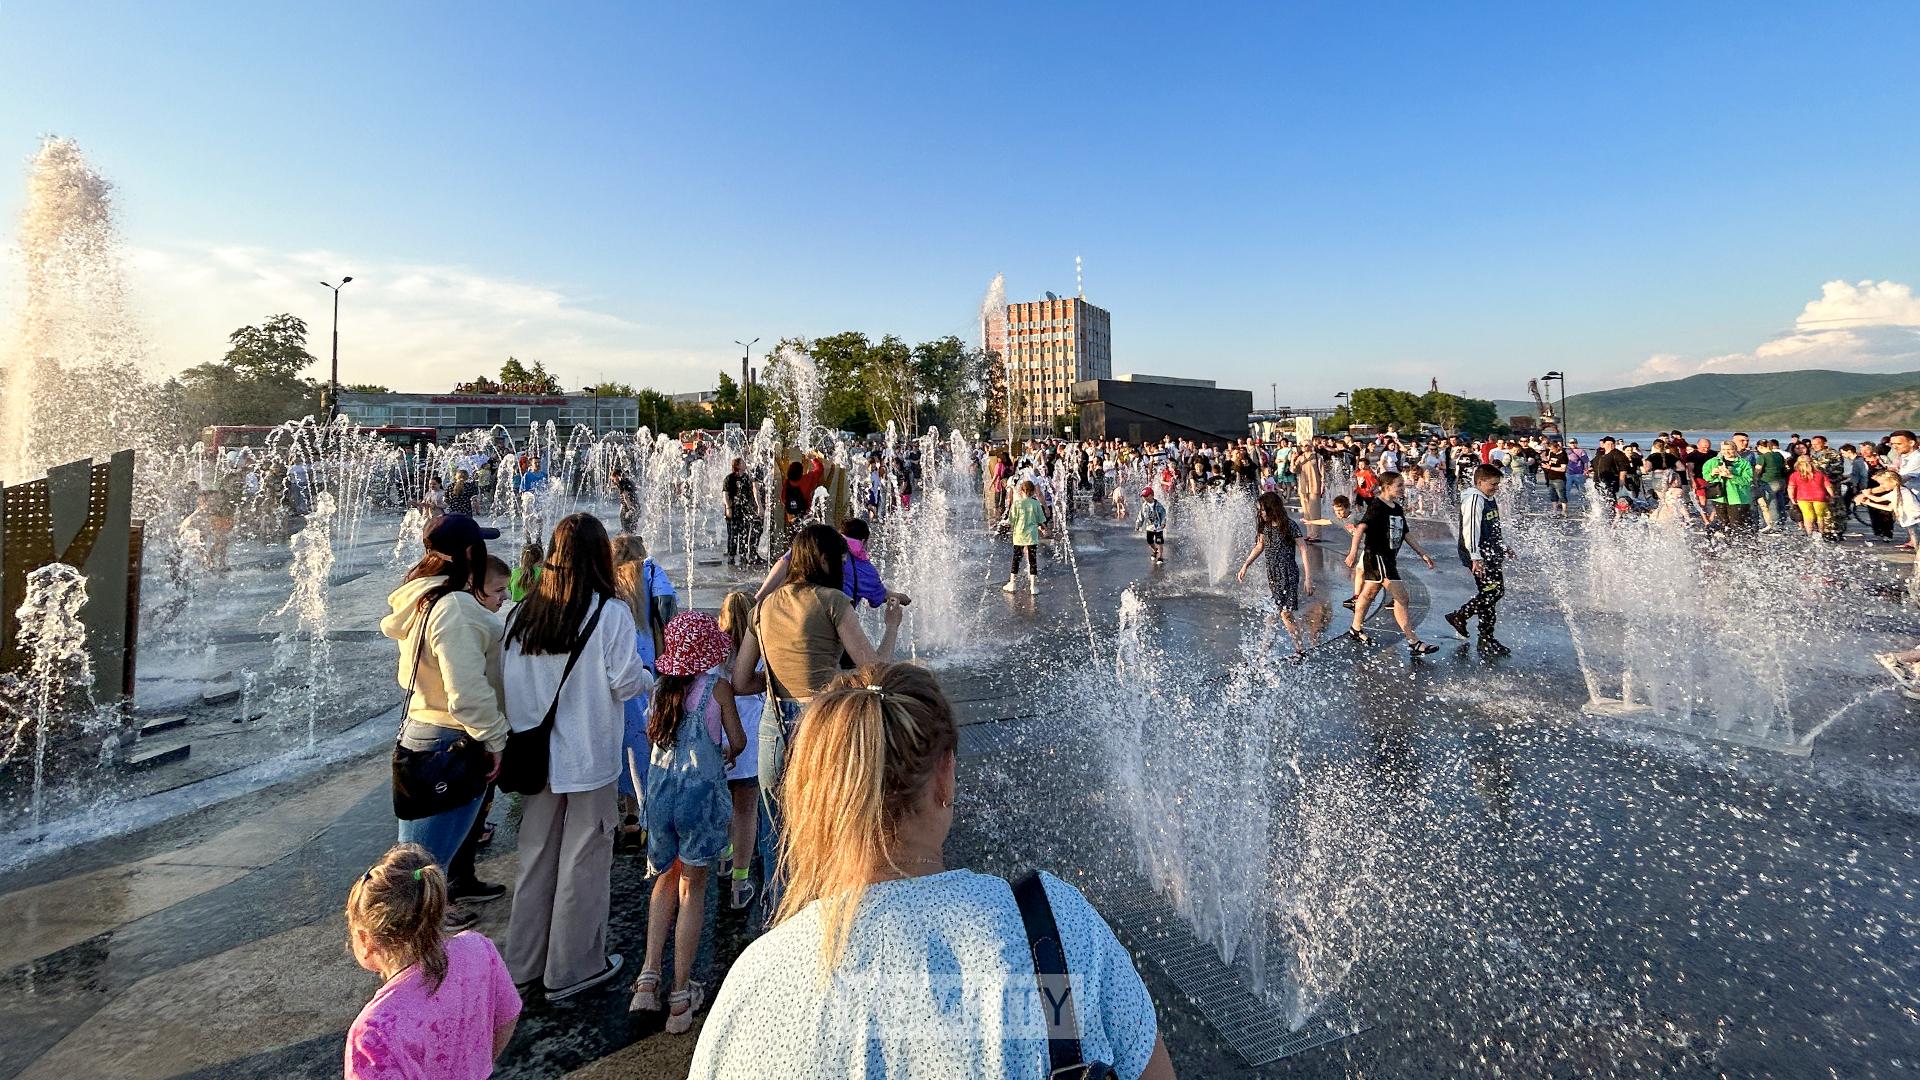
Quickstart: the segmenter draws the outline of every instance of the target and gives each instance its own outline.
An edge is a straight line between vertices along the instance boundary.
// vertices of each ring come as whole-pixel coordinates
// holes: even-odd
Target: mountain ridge
[[[1920,371],[1897,373],[1867,373],[1817,369],[1745,374],[1705,373],[1667,381],[1571,395],[1565,406],[1574,430],[1723,430],[1744,426],[1769,429],[1869,430],[1920,425]]]

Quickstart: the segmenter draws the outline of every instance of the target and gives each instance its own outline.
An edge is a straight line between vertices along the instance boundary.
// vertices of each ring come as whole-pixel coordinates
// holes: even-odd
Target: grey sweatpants
[[[606,935],[610,903],[610,878],[614,837],[618,821],[617,783],[593,791],[558,795],[548,789],[524,799],[518,846],[519,866],[504,958],[516,984],[539,981],[549,990],[566,987],[600,973],[606,965]]]

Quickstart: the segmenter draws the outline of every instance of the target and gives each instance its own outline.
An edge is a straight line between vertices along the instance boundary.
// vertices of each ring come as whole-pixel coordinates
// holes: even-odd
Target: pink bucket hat
[[[676,614],[663,629],[664,648],[656,663],[656,671],[661,675],[688,676],[700,674],[726,661],[731,651],[731,640],[719,627],[714,617],[706,613],[689,611]]]

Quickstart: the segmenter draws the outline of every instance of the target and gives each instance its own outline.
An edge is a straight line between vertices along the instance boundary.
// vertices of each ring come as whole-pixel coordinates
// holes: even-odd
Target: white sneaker
[[[1029,574],[1029,595],[1036,595],[1040,592],[1038,582],[1037,575]]]
[[[1010,576],[1008,580],[1002,588],[1002,591],[1013,594],[1016,590],[1016,580],[1015,576]]]

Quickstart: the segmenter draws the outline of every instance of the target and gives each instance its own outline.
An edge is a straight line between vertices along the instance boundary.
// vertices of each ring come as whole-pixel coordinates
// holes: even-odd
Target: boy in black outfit
[[[1467,639],[1467,624],[1477,616],[1479,620],[1479,650],[1488,657],[1502,657],[1510,654],[1510,650],[1494,638],[1498,603],[1504,594],[1503,564],[1513,553],[1504,543],[1498,505],[1493,496],[1501,481],[1499,468],[1483,465],[1475,470],[1473,487],[1461,495],[1458,552],[1461,562],[1472,571],[1478,590],[1461,608],[1445,616],[1445,620],[1460,638]]]

